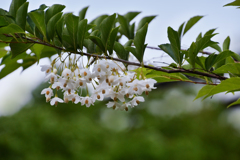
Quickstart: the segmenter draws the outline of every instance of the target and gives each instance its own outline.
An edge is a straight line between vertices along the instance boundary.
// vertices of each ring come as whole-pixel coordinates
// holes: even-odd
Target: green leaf
[[[138,24],[137,31],[143,27],[146,23],[148,24],[157,16],[150,16],[142,18]]]
[[[137,53],[136,48],[134,48],[130,46],[126,46],[125,49],[130,52],[137,58],[135,55],[137,55]]]
[[[112,55],[114,46],[114,44],[116,41],[116,39],[119,27],[115,27],[117,28],[113,28],[110,34],[110,35],[109,39],[108,44],[107,48],[108,47],[107,49],[110,55]]]
[[[64,5],[59,4],[55,4],[53,5],[46,10],[45,17],[45,23],[48,24],[48,22],[53,16],[62,11],[65,7]]]
[[[240,78],[238,77],[234,77],[224,80],[219,84],[211,90],[210,91],[206,97],[204,99],[215,94],[222,92],[230,91],[235,90],[239,90],[240,88],[240,82],[239,84]]]
[[[54,55],[58,53],[57,52],[56,49],[53,48],[48,46],[44,46],[42,50],[41,51],[40,56],[40,60],[42,58],[49,57],[49,58]],[[39,56],[39,53],[37,53],[38,55],[36,56]]]
[[[130,38],[129,33],[129,24],[127,20],[124,16],[120,15],[118,15],[118,20],[120,24],[120,26],[119,31],[128,38]]]
[[[213,71],[213,73],[220,74],[228,73],[233,74],[239,76],[240,76],[240,63],[230,63],[226,64]]]
[[[208,46],[210,47],[218,51],[218,52],[222,52],[222,51],[221,47],[216,43],[218,42],[215,42],[212,44]]]
[[[216,60],[218,55],[214,54],[211,54],[206,58],[205,63],[205,68],[206,70],[210,70],[212,66],[216,63]]]
[[[43,11],[49,6],[44,5],[46,4],[42,4],[39,6],[39,10],[43,10]]]
[[[166,53],[176,62],[177,62],[177,59],[172,49],[171,44],[167,44],[169,43],[165,44],[162,44],[158,46],[160,48]]]
[[[229,50],[230,44],[230,37],[229,36],[224,40],[223,45],[223,51],[228,50]]]
[[[75,52],[77,49],[77,38],[78,26],[79,18],[71,13],[68,13],[65,18],[65,22],[66,24],[67,30],[72,41],[68,43],[73,43],[71,44],[73,47]]]
[[[14,38],[13,37],[17,36],[14,34],[18,33],[22,33],[25,34],[25,33],[22,29],[22,28],[15,24],[10,24],[10,25],[0,28],[0,39],[4,41],[10,41]],[[12,37],[7,37],[3,34],[14,36]]]
[[[25,69],[32,65],[36,62],[36,57],[31,57],[33,56],[28,55],[25,53],[22,54],[12,59],[10,58],[11,56],[11,54],[8,54],[4,57],[3,57],[1,65],[5,65],[3,69],[0,72],[0,79],[8,75],[15,70],[22,66],[23,68],[24,69]],[[24,60],[23,61],[22,63],[19,63],[16,61],[20,59]]]
[[[236,0],[232,2],[225,5],[224,4],[224,8],[226,6],[240,6],[240,0]]]
[[[201,89],[198,93],[194,100],[198,99],[199,98],[209,94],[209,92],[216,86],[212,85],[205,85],[205,86],[201,88]]]
[[[46,32],[46,27],[44,17],[44,11],[40,10],[37,10],[33,11],[29,13],[28,14],[33,22],[34,22],[35,25],[43,36],[45,41],[46,39],[47,41]],[[35,33],[36,35],[36,32]]]
[[[191,18],[190,18],[186,24],[183,34],[183,35],[197,23],[203,16],[195,16]]]
[[[95,30],[99,29],[99,27],[102,22],[105,18],[110,17],[107,15],[102,15],[96,18],[91,22],[89,23],[94,25],[96,26],[92,29]]]
[[[195,63],[196,57],[198,53],[196,50],[196,45],[193,41],[188,51],[189,61],[189,62],[192,66],[194,70],[195,67]]]
[[[124,15],[124,16],[126,19],[128,23],[132,20],[140,13],[142,12],[129,12]]]
[[[56,14],[52,17],[50,19],[47,24],[47,37],[49,41],[52,40],[53,40],[55,33],[56,27],[55,27],[57,22],[58,22],[62,15],[62,12],[60,12]]]
[[[65,15],[63,15],[60,20],[58,20],[57,24],[56,22],[56,27],[55,25],[57,35],[60,41],[62,42],[62,36],[63,32],[62,34],[64,23],[64,19]]]
[[[151,78],[155,79],[158,83],[166,82],[179,81],[189,81],[187,82],[191,81],[184,75],[180,73],[168,73],[160,71],[151,70],[151,72],[149,72],[146,74],[146,78]]]
[[[129,52],[126,50],[125,49],[122,45],[121,43],[117,42],[115,42],[114,45],[114,50],[116,53],[118,57],[119,58],[124,60],[128,60],[129,53],[128,55]]]
[[[105,47],[100,38],[96,36],[89,36],[89,40],[90,38],[102,51],[103,52],[105,53]]]
[[[25,3],[27,1],[25,0],[12,0],[11,5],[10,3],[9,14],[10,15],[15,18],[17,13],[17,11],[21,5]]]
[[[231,107],[231,106],[240,104],[240,97],[238,100],[228,105],[227,108]]]
[[[184,24],[186,23],[184,21],[180,26],[178,30],[178,34],[180,38],[181,38]]]
[[[20,54],[23,53],[33,45],[33,43],[27,43],[27,41],[22,39],[23,40],[19,39],[18,40],[18,41],[14,39],[13,39],[10,44],[10,46],[12,54],[12,58],[14,58]],[[20,41],[22,43],[16,43]]]
[[[8,12],[5,10],[1,8],[0,9],[0,15],[8,15]]]
[[[105,48],[106,50],[107,48],[107,43],[110,36],[111,31],[115,21],[116,15],[117,14],[114,14],[104,19],[100,25],[101,39],[103,44]]]
[[[177,31],[174,30],[170,27],[168,27],[168,38],[171,44],[172,50],[175,56],[177,61],[176,61],[181,67],[183,56],[184,55],[180,53],[180,39]]]
[[[30,48],[31,50],[36,56],[39,62],[40,57],[41,59],[41,54],[44,47],[44,45],[39,44],[35,44]]]
[[[83,20],[84,18],[85,20],[85,16],[89,6],[88,6],[84,8],[79,12],[79,21]]]
[[[83,19],[79,21],[78,26],[77,38],[78,44],[81,50],[83,49],[83,46],[85,35],[87,31],[87,19]]]
[[[9,51],[5,50],[5,47],[9,45],[5,43],[0,43],[0,59],[5,56],[8,52]]]
[[[25,3],[21,5],[17,11],[16,18],[16,24],[19,25],[25,32],[26,21],[27,13],[29,2],[25,2]]]
[[[134,36],[135,30],[135,21],[131,26],[130,24],[129,35],[129,39],[134,39],[135,34]]]
[[[225,51],[224,51],[217,55],[212,54],[207,57],[205,63],[206,70],[209,70],[212,66],[221,61],[226,59],[226,58],[234,55],[234,53],[228,50],[227,50]]]
[[[136,35],[134,39],[134,43],[136,50],[136,55],[133,55],[139,60],[140,64],[143,60],[143,58],[146,46],[145,43],[146,33],[147,35],[148,24],[145,24],[143,27],[136,32]]]

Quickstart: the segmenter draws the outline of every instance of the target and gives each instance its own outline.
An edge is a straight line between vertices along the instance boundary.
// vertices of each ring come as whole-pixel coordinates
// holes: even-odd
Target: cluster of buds
[[[103,99],[108,97],[113,99],[106,104],[108,108],[112,107],[114,109],[124,110],[128,111],[128,107],[132,107],[137,106],[140,102],[144,102],[144,98],[141,96],[143,92],[147,95],[153,89],[155,89],[154,84],[156,81],[152,79],[141,78],[137,77],[135,72],[127,71],[123,64],[115,61],[102,59],[103,60],[97,60],[89,67],[83,67],[83,65],[78,65],[77,61],[69,59],[71,60],[67,66],[63,61],[62,63],[62,67],[59,66],[57,70],[56,63],[56,58],[51,65],[42,65],[40,70],[46,73],[45,81],[49,81],[50,85],[49,87],[42,90],[41,94],[45,94],[46,102],[50,102],[51,105],[56,105],[56,107],[58,103],[67,103],[71,101],[76,104],[81,103],[81,105],[86,105],[87,108],[94,104],[95,101],[102,101]],[[63,94],[63,98],[59,98],[57,94],[57,90],[61,90]],[[86,97],[81,94],[83,89],[87,91]]]

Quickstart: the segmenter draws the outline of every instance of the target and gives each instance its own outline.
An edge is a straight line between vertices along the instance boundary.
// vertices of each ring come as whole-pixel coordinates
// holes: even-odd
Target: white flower
[[[144,102],[145,101],[143,97],[141,96],[137,96],[135,97],[129,102],[131,105],[131,107],[137,106],[140,102]]]
[[[129,86],[128,91],[129,94],[134,94],[141,95],[143,91],[143,86],[142,81],[141,81],[137,79],[136,78],[133,82],[129,83],[127,83],[127,86]]]
[[[81,104],[82,105],[86,105],[86,107],[90,107],[90,105],[95,105],[92,103],[94,103],[93,99],[91,97],[85,96],[87,97],[81,97],[81,102],[80,100]]]
[[[123,102],[126,100],[124,98],[125,92],[121,90],[121,91],[116,92],[111,89],[110,91],[109,89],[109,92],[107,96],[111,97],[114,101],[117,101],[118,98],[121,102]]]
[[[88,69],[84,68],[86,69],[81,69],[80,72],[81,77],[82,77],[87,81],[85,82],[90,83],[91,82],[93,78],[91,73]]]
[[[51,73],[52,67],[51,65],[40,65],[41,69],[41,71],[45,72],[47,74]]]
[[[154,87],[154,84],[158,82],[157,81],[153,79],[149,78],[150,79],[146,79],[142,81],[142,85],[144,86],[143,90],[146,91],[151,91],[151,89],[155,89],[158,87]]]
[[[51,88],[46,88],[42,90],[41,93],[41,94],[45,94],[46,99],[47,98],[51,98],[53,96],[53,92]]]
[[[50,104],[53,105],[57,106],[58,102],[63,103],[64,102],[61,98],[57,97],[55,97],[51,99]]]
[[[73,74],[71,70],[67,68],[65,68],[62,73],[62,76],[67,79],[70,78],[74,77],[73,76]]]

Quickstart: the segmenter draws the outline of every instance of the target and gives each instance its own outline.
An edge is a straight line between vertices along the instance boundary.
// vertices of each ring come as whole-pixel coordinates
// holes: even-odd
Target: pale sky
[[[77,15],[82,8],[89,6],[86,17],[89,21],[102,14],[111,14],[115,13],[124,14],[130,11],[141,11],[142,13],[138,15],[135,21],[138,22],[143,16],[158,15],[149,25],[146,42],[150,46],[156,47],[160,44],[164,43],[168,43],[167,34],[167,27],[170,26],[176,30],[185,21],[194,16],[199,15],[205,16],[184,36],[182,46],[183,48],[187,48],[200,32],[204,33],[210,29],[217,28],[216,32],[220,33],[214,37],[213,40],[222,43],[227,36],[230,36],[231,40],[230,50],[231,49],[236,52],[240,52],[240,49],[238,44],[240,40],[240,24],[239,20],[240,10],[235,7],[222,7],[224,5],[233,1],[234,0],[203,0],[199,1],[189,0],[163,0],[120,0],[122,1],[104,0],[99,1],[93,0],[82,1],[74,0],[29,0],[29,11],[36,9],[42,4],[49,6],[57,3],[67,5],[63,12],[72,12]],[[0,80],[0,115],[6,115],[14,113],[25,103],[31,98],[31,90],[44,80],[44,74],[40,72],[40,67],[36,65],[21,73],[21,68],[12,74]],[[162,55],[162,52],[150,50],[147,50],[145,54],[148,57],[157,57]],[[8,9],[12,0],[2,0],[0,8]],[[45,60],[40,62],[41,65],[49,62]]]

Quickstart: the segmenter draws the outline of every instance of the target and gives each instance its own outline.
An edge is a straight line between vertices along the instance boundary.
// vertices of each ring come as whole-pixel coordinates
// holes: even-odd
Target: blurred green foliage
[[[183,104],[183,101],[191,101],[194,99],[193,89],[188,86],[181,84],[181,90],[178,95],[176,89],[169,92],[170,88],[159,87],[159,89],[151,92],[146,101],[137,107],[126,112],[107,109],[105,105],[106,102],[96,104],[88,108],[79,105],[65,104],[59,104],[58,107],[54,107],[45,102],[45,97],[39,94],[43,86],[35,90],[33,100],[20,111],[14,115],[6,117],[0,117],[0,159],[7,160],[51,160],[74,159],[108,160],[143,159],[192,159],[196,160],[209,159],[229,159],[234,160],[240,158],[239,148],[240,144],[239,133],[230,126],[221,122],[220,118],[225,108],[218,103],[205,100],[202,104],[199,101],[189,104]],[[202,108],[192,112],[186,111],[179,112],[175,114],[169,114],[175,110],[167,112],[163,110],[157,111],[156,108],[165,107],[165,110],[174,106],[176,108],[187,107],[185,105],[191,105],[192,108],[197,107],[199,102]],[[173,86],[174,89],[180,86]],[[189,100],[189,96],[193,99]]]

